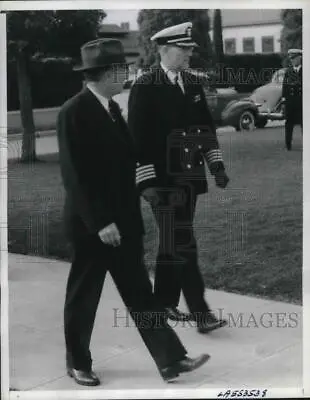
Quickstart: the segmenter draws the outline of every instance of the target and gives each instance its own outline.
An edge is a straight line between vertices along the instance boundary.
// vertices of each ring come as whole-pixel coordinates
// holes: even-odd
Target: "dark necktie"
[[[121,123],[123,119],[120,108],[118,104],[118,103],[111,99],[110,99],[108,103],[109,112],[114,122]]]
[[[112,118],[116,125],[118,131],[123,137],[127,142],[127,143],[132,141],[129,131],[127,128],[127,125],[122,115],[120,107],[118,103],[111,99],[110,99],[108,103],[109,112]]]
[[[177,74],[174,79],[174,84],[175,86],[182,95],[184,95],[184,93],[179,83],[179,77]]]

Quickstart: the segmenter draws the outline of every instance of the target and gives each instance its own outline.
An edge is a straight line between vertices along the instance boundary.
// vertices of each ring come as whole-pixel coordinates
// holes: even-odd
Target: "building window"
[[[262,52],[265,53],[273,53],[274,51],[274,37],[272,36],[264,36],[266,37],[262,37]]]
[[[229,39],[225,39],[224,42],[225,53],[228,54],[235,54],[236,52],[236,40],[233,38]]]
[[[254,53],[255,51],[255,41],[254,37],[243,38],[243,52],[246,53]]]

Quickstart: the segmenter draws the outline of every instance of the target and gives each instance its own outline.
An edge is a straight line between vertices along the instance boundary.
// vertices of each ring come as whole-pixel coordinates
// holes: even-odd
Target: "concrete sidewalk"
[[[229,318],[229,326],[207,335],[200,335],[193,326],[179,324],[176,329],[191,357],[204,352],[211,354],[211,359],[205,366],[190,374],[181,375],[176,384],[168,385],[163,382],[156,369],[130,318],[126,321],[126,312],[109,274],[107,278],[97,316],[91,347],[94,363],[94,369],[102,380],[102,385],[95,388],[89,388],[76,385],[65,373],[63,326],[63,306],[66,281],[69,269],[68,263],[47,259],[13,254],[9,254],[9,278],[10,300],[9,310],[10,360],[10,386],[17,390],[60,390],[137,389],[197,388],[201,389],[222,387],[277,388],[302,388],[302,307],[207,289],[208,300],[218,313],[221,309],[224,317]],[[184,300],[180,308],[185,309]]]

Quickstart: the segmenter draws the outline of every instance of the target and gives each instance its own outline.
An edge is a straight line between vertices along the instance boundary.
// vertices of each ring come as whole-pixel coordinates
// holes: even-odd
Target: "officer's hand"
[[[121,237],[118,229],[115,223],[113,223],[100,230],[98,234],[101,240],[104,244],[111,245],[115,247],[119,246],[121,242]]]
[[[224,170],[221,170],[217,172],[215,176],[215,181],[217,186],[223,189],[226,187],[229,181],[229,179],[227,175]]]
[[[160,203],[161,199],[159,192],[159,189],[155,187],[151,187],[144,190],[142,193],[143,198],[147,201],[152,205],[157,205]]]

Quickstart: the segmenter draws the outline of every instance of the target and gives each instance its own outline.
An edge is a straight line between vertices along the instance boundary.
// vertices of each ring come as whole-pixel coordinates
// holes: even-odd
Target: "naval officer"
[[[136,182],[142,196],[150,203],[159,228],[160,241],[157,257],[154,290],[155,296],[166,310],[168,317],[172,320],[195,320],[200,333],[206,333],[225,325],[226,321],[219,318],[212,312],[204,297],[204,284],[198,263],[197,246],[193,230],[193,222],[198,195],[206,193],[208,189],[205,170],[205,160],[218,187],[225,188],[229,180],[225,168],[216,133],[215,125],[206,102],[203,89],[196,76],[187,71],[193,50],[197,46],[192,37],[192,22],[187,22],[161,30],[150,39],[157,44],[161,60],[160,66],[138,78],[131,90],[128,106],[128,119],[129,127],[134,138],[138,154],[138,160],[136,172]],[[190,313],[182,312],[177,308],[182,290]]]
[[[282,90],[282,96],[285,102],[285,142],[287,150],[291,151],[292,145],[292,141],[294,126],[297,125],[303,126],[302,105],[302,49],[288,49],[288,56],[290,64],[285,73]]]

